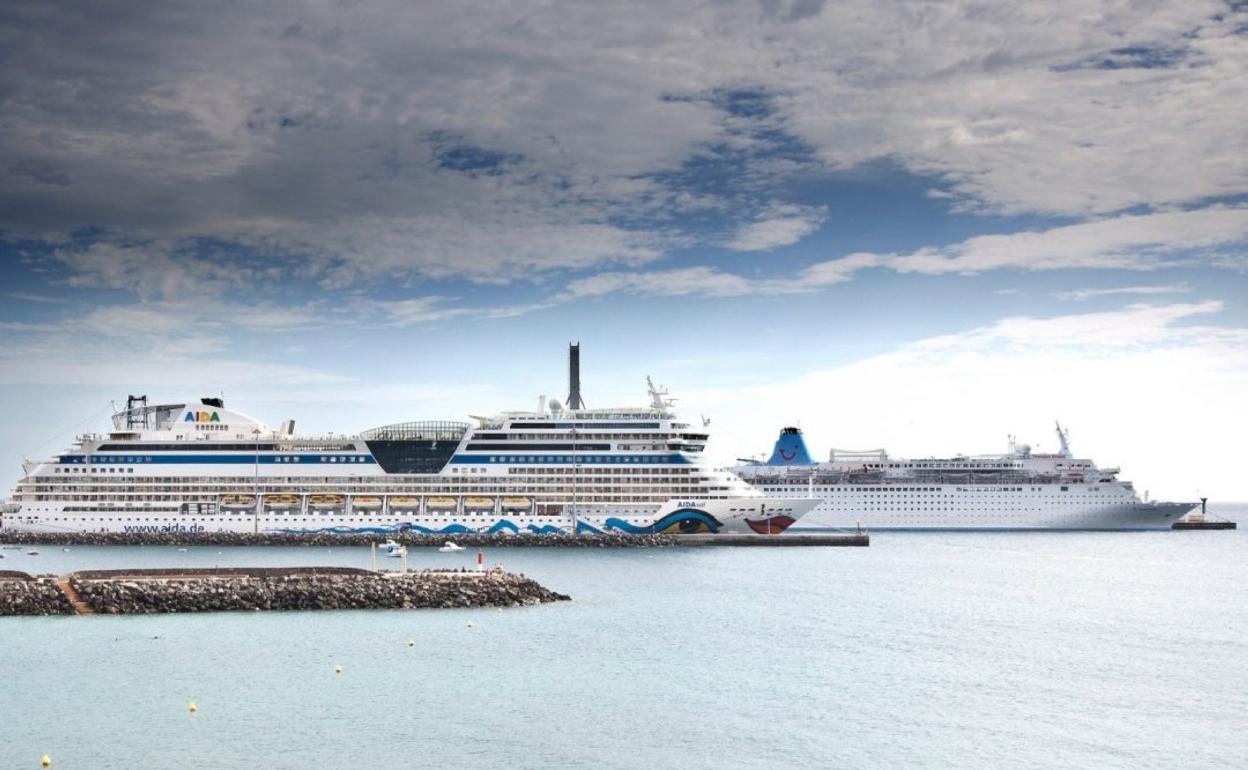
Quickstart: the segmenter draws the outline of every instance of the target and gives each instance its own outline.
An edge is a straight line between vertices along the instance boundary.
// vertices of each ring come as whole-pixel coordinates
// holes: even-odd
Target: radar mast
[[[1060,445],[1060,455],[1067,458],[1073,457],[1068,442],[1068,431],[1063,429],[1059,422],[1055,421],[1056,430]]]

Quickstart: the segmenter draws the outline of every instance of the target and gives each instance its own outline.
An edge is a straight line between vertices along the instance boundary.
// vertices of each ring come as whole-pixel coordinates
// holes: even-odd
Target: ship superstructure
[[[134,397],[113,418],[113,430],[105,435],[80,435],[72,448],[51,459],[27,463],[4,514],[4,528],[56,532],[74,531],[417,532],[450,534],[472,532],[778,533],[817,504],[803,495],[766,497],[726,469],[712,467],[703,453],[709,435],[678,418],[666,391],[649,384],[650,405],[632,408],[566,409],[558,401],[541,399],[537,409],[463,421],[422,421],[394,424],[349,436],[298,436],[290,420],[275,429],[227,407],[221,399],[148,405],[145,397]]]
[[[1148,502],[1140,498],[1131,482],[1118,480],[1118,468],[1100,468],[1092,460],[1075,457],[1070,450],[1067,432],[1056,425],[1060,450],[1052,454],[1036,453],[1012,440],[1006,454],[917,459],[894,458],[882,449],[863,451],[831,450],[827,463],[812,461],[799,428],[784,428],[767,462],[747,461],[733,470],[768,495],[787,496],[804,494],[818,501],[818,506],[799,523],[801,527],[936,530],[958,529],[1117,530],[1168,529],[1197,503]]]

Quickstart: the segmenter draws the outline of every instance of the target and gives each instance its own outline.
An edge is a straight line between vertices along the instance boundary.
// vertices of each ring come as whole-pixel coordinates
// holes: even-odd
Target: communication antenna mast
[[[147,406],[147,399],[146,395],[128,395],[127,399],[126,414],[126,424],[127,430],[132,430],[146,427],[146,415],[145,410]]]
[[[1056,430],[1060,445],[1060,454],[1064,457],[1072,457],[1068,442],[1068,432],[1061,427],[1060,422],[1055,421]]]
[[[569,394],[567,400],[567,409],[572,410],[580,410],[585,408],[581,395],[580,384],[580,343],[569,343]]]
[[[655,409],[662,410],[674,406],[675,399],[670,397],[668,390],[664,387],[656,386],[649,375],[646,378],[648,390],[651,400],[651,407]]]

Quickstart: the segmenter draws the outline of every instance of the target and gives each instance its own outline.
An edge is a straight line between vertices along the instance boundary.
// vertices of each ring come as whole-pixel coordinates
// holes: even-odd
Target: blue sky
[[[0,481],[10,486],[23,458],[58,451],[79,430],[103,429],[109,401],[135,391],[162,400],[216,394],[271,424],[293,416],[304,430],[348,432],[384,422],[529,407],[540,393],[563,396],[565,343],[583,341],[590,405],[640,402],[646,373],[669,385],[689,412],[713,419],[713,452],[724,459],[765,452],[781,424],[801,422],[813,451],[884,446],[900,454],[996,451],[1007,433],[1049,447],[1054,417],[1070,423],[1076,446],[1160,495],[1248,499],[1236,455],[1248,427],[1248,133],[1248,7],[1228,2],[1062,2],[1033,6],[769,0],[554,8],[530,3],[274,3],[254,8],[202,3],[145,8],[13,3],[0,12],[0,101],[0,394]]]

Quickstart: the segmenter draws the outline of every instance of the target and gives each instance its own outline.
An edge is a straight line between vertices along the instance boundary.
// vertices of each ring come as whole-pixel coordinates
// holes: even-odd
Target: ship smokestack
[[[585,408],[581,397],[580,382],[580,343],[569,343],[569,394],[567,398],[567,406],[569,410],[579,410]]]

